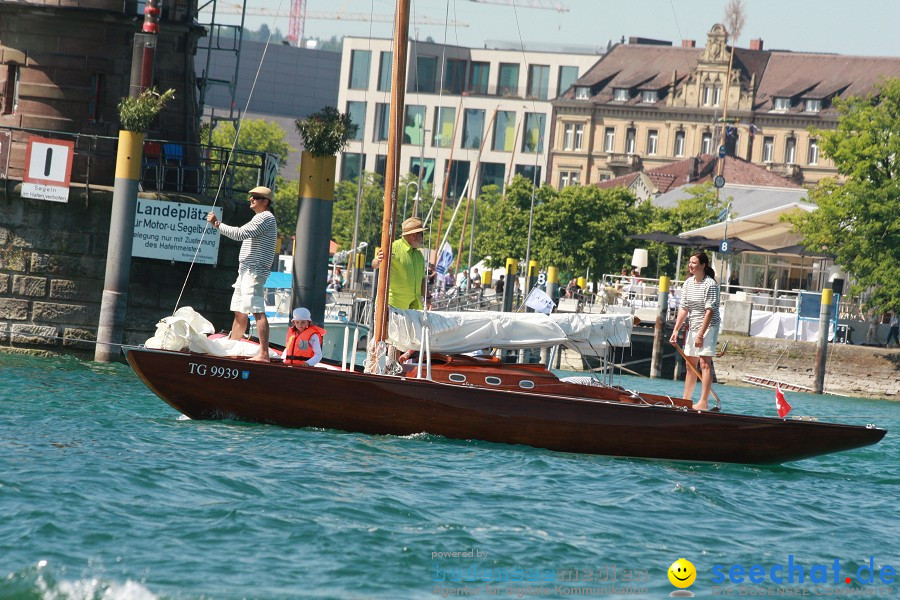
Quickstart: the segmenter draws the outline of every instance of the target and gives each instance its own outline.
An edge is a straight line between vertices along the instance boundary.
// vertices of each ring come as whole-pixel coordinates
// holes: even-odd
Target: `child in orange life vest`
[[[322,328],[316,326],[311,323],[311,315],[308,309],[303,307],[293,310],[291,325],[288,330],[283,359],[285,364],[301,366],[314,366],[322,359],[322,342],[326,331]]]

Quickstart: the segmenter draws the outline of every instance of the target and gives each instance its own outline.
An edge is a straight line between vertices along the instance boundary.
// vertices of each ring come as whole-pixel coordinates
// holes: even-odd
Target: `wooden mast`
[[[386,163],[384,204],[382,227],[381,247],[385,257],[380,267],[378,279],[374,324],[374,343],[382,342],[386,336],[388,311],[387,307],[391,258],[390,252],[393,241],[396,215],[397,193],[400,165],[400,148],[405,100],[410,0],[397,0],[396,7],[392,64],[392,77],[388,148]]]

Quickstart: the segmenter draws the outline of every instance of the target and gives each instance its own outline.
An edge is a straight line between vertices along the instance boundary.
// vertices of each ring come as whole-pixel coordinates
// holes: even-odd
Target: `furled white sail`
[[[431,352],[462,353],[488,348],[516,349],[546,347],[561,345],[586,353],[593,353],[607,346],[629,346],[633,323],[630,315],[604,314],[561,314],[482,312],[429,312],[391,309],[387,335],[390,343],[403,350],[420,349],[424,330],[427,326]]]

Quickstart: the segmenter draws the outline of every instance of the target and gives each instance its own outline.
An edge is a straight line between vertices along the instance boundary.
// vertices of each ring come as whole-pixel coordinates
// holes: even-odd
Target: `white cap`
[[[292,314],[292,320],[302,320],[311,321],[311,316],[310,312],[306,307],[301,307],[294,310]]]

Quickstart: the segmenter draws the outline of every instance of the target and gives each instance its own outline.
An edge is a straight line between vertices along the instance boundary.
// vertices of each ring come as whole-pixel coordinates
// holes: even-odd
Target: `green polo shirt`
[[[406,240],[401,237],[392,243],[389,294],[389,305],[399,309],[422,309],[421,298],[421,287],[424,276],[425,263],[424,256],[420,250],[412,247]]]

